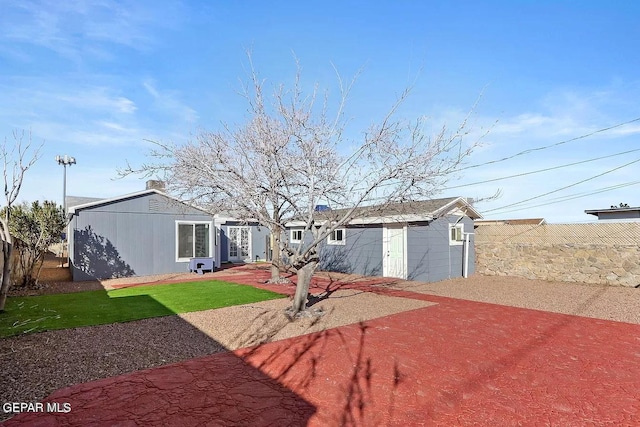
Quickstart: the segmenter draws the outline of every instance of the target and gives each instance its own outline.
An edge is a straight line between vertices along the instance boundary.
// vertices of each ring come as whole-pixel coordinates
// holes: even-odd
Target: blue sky
[[[640,120],[567,143],[562,142],[640,118],[640,25],[640,2],[542,1],[311,1],[307,2],[215,1],[6,1],[0,2],[0,136],[11,142],[13,130],[31,130],[34,144],[44,143],[41,159],[26,176],[21,200],[62,200],[62,168],[54,161],[55,155],[73,155],[78,162],[68,170],[68,195],[111,197],[144,189],[143,178],[116,179],[118,168],[144,162],[152,140],[181,142],[202,130],[217,130],[221,122],[242,123],[246,107],[236,92],[247,69],[246,52],[250,47],[257,70],[270,83],[290,82],[295,69],[292,51],[301,62],[304,80],[335,92],[334,64],[345,79],[362,70],[351,96],[348,113],[353,118],[354,134],[384,113],[401,89],[415,82],[412,95],[401,111],[407,116],[428,116],[435,128],[443,124],[454,126],[481,97],[471,119],[475,134],[491,129],[468,164],[482,166],[466,169],[450,186],[497,180],[442,191],[442,196],[484,197],[501,188],[502,197],[476,206],[488,218],[544,217],[551,222],[580,222],[592,219],[582,211],[617,204],[640,205],[638,191],[640,151],[619,154],[640,148]],[[611,157],[511,179],[502,178],[606,156]],[[501,162],[497,160],[547,145],[551,148],[528,152]]]

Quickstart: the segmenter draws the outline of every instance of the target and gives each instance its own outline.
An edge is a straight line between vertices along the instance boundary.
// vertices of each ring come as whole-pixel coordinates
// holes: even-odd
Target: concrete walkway
[[[568,426],[597,425],[640,426],[640,325],[567,315],[388,289],[361,282],[347,286],[380,293],[436,302],[437,305],[234,352],[224,353],[71,387],[57,391],[44,401],[71,405],[68,413],[22,413],[7,421],[4,425],[82,426],[87,425],[266,426],[415,425]],[[336,286],[320,279],[315,287]]]

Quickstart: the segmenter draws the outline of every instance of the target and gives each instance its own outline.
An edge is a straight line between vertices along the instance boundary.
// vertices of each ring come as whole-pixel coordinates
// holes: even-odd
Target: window
[[[327,239],[327,244],[330,245],[345,245],[345,233],[346,235],[345,229],[337,229],[333,231],[330,234]]]
[[[291,230],[290,237],[290,243],[300,243],[302,242],[303,230]]]
[[[461,245],[463,242],[464,224],[449,224],[449,245]]]
[[[177,261],[187,261],[191,258],[196,257],[211,257],[211,231],[212,227],[210,222],[181,222],[176,222],[177,226],[176,231],[177,235],[176,242],[176,251]]]

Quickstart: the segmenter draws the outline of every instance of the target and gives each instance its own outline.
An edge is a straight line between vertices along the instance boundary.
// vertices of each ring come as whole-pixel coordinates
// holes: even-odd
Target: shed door
[[[406,241],[405,237],[406,229],[402,226],[384,226],[383,231],[383,275],[387,277],[406,278]]]
[[[229,246],[228,251],[229,257],[229,261],[236,261],[234,262],[242,261],[247,262],[251,260],[250,251],[250,228],[247,226],[236,226],[228,228],[228,240]]]

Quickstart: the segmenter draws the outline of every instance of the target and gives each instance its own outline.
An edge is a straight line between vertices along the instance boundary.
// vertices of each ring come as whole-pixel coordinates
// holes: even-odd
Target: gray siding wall
[[[190,208],[158,194],[145,195],[79,210],[72,219],[70,232],[73,240],[71,266],[74,280],[88,280],[139,275],[146,275],[188,271],[188,262],[176,262],[176,220],[195,221],[212,221],[212,217],[198,210]]]
[[[325,241],[320,248],[320,269],[327,271],[332,271],[365,275],[372,276],[382,276],[382,226],[377,227],[355,228],[346,228],[346,235],[345,245],[327,245]]]
[[[270,235],[269,231],[266,227],[262,226],[253,226],[251,231],[252,249],[252,260],[255,261],[256,257],[260,260],[266,260],[267,252],[267,243],[266,238]]]
[[[433,282],[455,277],[461,277],[463,273],[463,245],[449,245],[449,224],[455,223],[459,217],[452,216],[437,219],[426,225],[409,225],[407,233],[407,270],[408,279],[427,282]],[[473,248],[473,236],[470,236],[469,269],[469,275],[474,271],[475,255]],[[473,221],[466,217],[459,222],[464,224],[464,232],[473,232]]]
[[[220,262],[229,262],[228,249],[229,242],[228,239],[228,225],[220,225],[220,243],[219,241],[220,248]]]
[[[450,216],[437,219],[428,224],[409,224],[407,228],[407,279],[412,280],[431,282],[462,276],[464,258],[463,245],[449,245],[449,224],[455,223],[460,217]],[[383,229],[381,224],[375,226],[346,228],[346,245],[327,245],[326,242],[320,245],[320,270],[375,276],[383,276]],[[470,235],[468,274],[473,274],[475,263],[474,236]],[[464,233],[473,232],[473,220],[465,216],[459,223],[464,224]],[[306,232],[302,244],[309,244],[311,240],[311,232]],[[289,239],[291,233],[287,232],[286,238]]]

